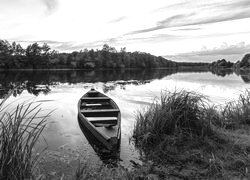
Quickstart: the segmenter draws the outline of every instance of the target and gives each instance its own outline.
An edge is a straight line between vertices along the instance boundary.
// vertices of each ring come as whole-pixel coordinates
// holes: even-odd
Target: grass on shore
[[[83,180],[87,179],[100,180],[109,180],[113,179],[124,180],[138,180],[142,179],[142,180],[146,179],[151,180],[149,179],[154,179],[161,178],[159,174],[154,174],[157,173],[152,167],[152,164],[149,163],[142,166],[138,166],[134,169],[130,171],[123,167],[119,165],[115,167],[107,165],[102,165],[98,167],[93,167],[92,168],[91,163],[81,162],[83,163],[79,163],[79,165],[77,169],[76,168],[75,176],[71,179],[76,180]]]
[[[48,115],[44,116],[38,116],[41,110],[38,104],[35,107],[33,103],[19,105],[11,112],[7,112],[6,108],[4,108],[3,101],[0,105],[0,162],[0,179],[13,180],[26,179],[30,179],[34,178],[34,169],[36,161],[38,157],[33,155],[34,147],[46,125],[46,119]]]
[[[217,178],[250,177],[249,171],[250,165],[250,136],[244,137],[240,134],[231,131],[239,125],[249,125],[249,103],[250,95],[249,91],[240,96],[239,100],[235,102],[231,102],[222,107],[218,108],[209,106],[208,101],[205,97],[199,94],[182,90],[171,93],[166,91],[161,97],[160,102],[155,102],[144,111],[137,114],[137,121],[133,133],[133,137],[138,148],[145,153],[146,157],[154,162],[170,168],[165,174],[167,177],[190,178]],[[230,131],[225,128],[231,128]]]

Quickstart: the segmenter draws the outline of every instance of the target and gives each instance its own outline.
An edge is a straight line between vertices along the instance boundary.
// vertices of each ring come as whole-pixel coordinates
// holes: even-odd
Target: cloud
[[[224,55],[240,54],[245,53],[250,51],[250,44],[246,44],[243,42],[242,42],[235,45],[228,45],[225,43],[218,48],[214,48],[212,49],[199,51],[188,53],[182,54],[184,55],[193,56],[191,55],[203,56]]]
[[[57,9],[58,5],[58,1],[56,0],[41,0],[43,4],[45,4],[47,11],[46,9],[46,14],[50,15],[51,14]]]
[[[236,8],[239,9],[245,8],[250,6],[250,1],[248,0],[237,0],[239,1],[234,2],[236,1],[228,1],[229,3],[225,5],[222,4],[220,5],[225,7],[225,10],[235,10]]]
[[[31,17],[31,18],[35,16],[36,17],[40,15],[42,13],[46,13],[44,14],[48,15],[52,14],[57,8],[59,4],[58,1],[58,0],[0,0],[0,9],[3,14],[0,15],[6,16],[10,16],[5,18],[9,20],[13,20],[9,18],[21,19],[20,18],[24,17],[26,18],[27,16]]]
[[[167,10],[172,9],[183,7],[185,7],[190,3],[186,1],[182,2],[180,2],[173,4],[172,4],[162,7],[155,9],[151,12],[155,13],[162,12]]]
[[[182,28],[173,30],[174,31],[190,31],[201,30],[203,28]]]
[[[225,43],[219,47],[216,47],[212,49],[209,49],[203,48],[203,50],[199,51],[195,51],[186,53],[182,53],[174,55],[166,55],[163,57],[179,61],[200,61],[211,62],[220,59],[224,58],[228,60],[234,61],[234,62],[241,59],[244,55],[245,54],[250,52],[250,44],[246,44],[243,42],[233,45],[229,45]]]
[[[79,43],[72,41],[67,41],[69,42],[63,41],[43,40],[32,41],[16,40],[12,40],[11,42],[15,41],[16,43],[20,43],[21,45],[25,47],[31,44],[36,43],[40,44],[41,45],[45,43],[49,45],[52,49],[58,50],[64,52],[70,52],[80,50],[87,48],[93,48],[93,49],[101,47],[106,43],[109,44],[116,43],[118,40],[118,38],[110,38],[110,39],[94,41],[93,42]]]
[[[178,23],[180,20],[186,19],[195,15],[197,14],[195,13],[190,13],[188,14],[178,14],[167,18],[163,20],[158,22],[158,24],[157,22],[158,26],[164,26],[162,25],[167,26],[171,26],[171,24],[175,24],[177,20]]]
[[[40,44],[47,43],[53,49],[58,50],[64,52],[69,52],[83,49],[87,48],[88,49],[94,49],[101,48],[104,44],[108,44],[111,46],[117,47],[121,46],[122,47],[126,45],[133,44],[142,43],[140,42],[153,43],[157,43],[166,41],[170,41],[180,39],[183,37],[181,36],[177,36],[169,34],[156,34],[156,35],[141,37],[129,37],[119,36],[112,38],[102,39],[100,40],[83,43],[79,43],[72,41],[68,42],[58,41],[48,40],[28,41],[16,41],[16,42],[26,46],[30,44],[32,44],[36,42]]]
[[[110,21],[107,23],[116,23],[124,20],[128,17],[124,16],[122,16],[118,18]]]
[[[67,42],[55,44],[52,44],[52,48],[56,49],[57,50],[65,52],[65,51],[69,52],[85,49],[85,48],[90,49],[88,48],[93,49],[95,49],[101,47],[102,47],[105,42],[103,41],[94,41],[92,42],[82,43],[78,44],[75,42]]]
[[[235,20],[249,18],[250,16],[250,7],[247,11],[239,12],[234,14],[230,14],[230,13],[225,15],[225,14],[218,15],[218,17],[216,16],[205,19],[196,20],[192,22],[181,23],[178,25],[176,26],[181,26],[198,25],[202,25],[206,24],[222,22],[226,21],[230,21]],[[166,27],[169,24],[165,24]]]
[[[170,41],[182,39],[184,38],[183,36],[168,34],[156,34],[154,35],[142,37],[138,37],[128,38],[127,37],[126,42],[135,43],[141,42],[144,41],[142,42],[152,43],[156,43]]]
[[[28,41],[24,40],[11,40],[14,41],[18,43],[32,44],[35,43],[44,44],[42,43],[51,44],[57,44],[70,43],[68,42],[57,41],[49,40],[44,40],[32,41],[26,40]]]
[[[162,29],[167,28],[163,26],[155,26],[157,27],[153,27],[145,29],[138,30],[130,32],[124,35],[140,34],[141,33],[149,32]]]
[[[192,0],[185,0],[187,1],[177,2],[179,3],[170,4],[166,6],[153,10],[154,13],[165,11],[181,9],[190,9],[197,8],[200,10],[209,10],[213,9],[222,10],[222,9],[227,10],[232,10],[245,8],[250,6],[250,1],[248,0],[237,0],[239,1],[229,0],[224,1],[218,0],[211,0],[206,2],[200,1],[201,2],[197,1],[195,2]]]
[[[178,27],[198,25],[202,25],[222,22],[242,19],[249,18],[250,18],[250,1],[243,0],[241,1],[235,2],[229,1],[221,3],[213,3],[201,5],[197,5],[197,9],[193,12],[180,13],[166,18],[161,20],[157,22],[155,26],[130,32],[126,34],[137,34],[149,32],[167,28]],[[180,8],[180,9],[189,5],[181,3],[181,4],[177,3],[175,8]],[[172,8],[175,6],[171,5],[170,7],[168,6],[162,9]],[[187,11],[190,9],[194,10],[194,8],[189,7]],[[190,4],[195,5],[190,2]],[[184,7],[179,7],[179,6],[183,6]]]

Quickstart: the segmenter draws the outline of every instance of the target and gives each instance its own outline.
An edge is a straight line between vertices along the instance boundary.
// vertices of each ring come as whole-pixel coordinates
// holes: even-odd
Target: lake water
[[[84,159],[94,164],[103,164],[109,159],[99,154],[97,147],[88,141],[79,126],[77,118],[77,103],[80,97],[92,87],[96,88],[98,91],[103,92],[114,100],[120,108],[122,116],[121,127],[122,131],[120,151],[115,157],[117,163],[127,168],[132,166],[131,160],[137,163],[141,163],[140,154],[136,149],[130,139],[135,121],[135,115],[137,110],[142,109],[151,103],[156,98],[160,96],[161,92],[165,90],[172,91],[176,89],[182,89],[195,91],[208,96],[212,103],[218,104],[237,99],[240,93],[250,87],[248,83],[250,78],[248,74],[223,73],[213,74],[207,71],[183,72],[172,70],[160,69],[162,70],[131,70],[115,71],[111,70],[101,71],[75,71],[71,70],[49,71],[16,71],[0,72],[0,100],[11,90],[15,92],[4,102],[12,107],[24,102],[33,101],[41,104],[42,109],[46,112],[53,110],[53,112],[47,121],[47,127],[42,135],[46,141],[40,141],[37,149],[47,147],[44,157],[41,161],[47,171],[67,171],[64,169],[73,169],[78,159]],[[59,165],[61,169],[57,170]]]

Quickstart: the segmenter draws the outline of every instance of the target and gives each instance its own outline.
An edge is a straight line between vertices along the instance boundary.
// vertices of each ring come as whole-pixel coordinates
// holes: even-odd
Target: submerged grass
[[[121,167],[113,167],[113,168],[105,166],[104,165],[97,168],[93,168],[89,163],[80,163],[77,169],[76,170],[75,177],[72,179],[79,180],[91,179],[96,180],[103,180],[118,179],[123,180],[132,179],[130,180],[134,179],[132,174],[129,173],[125,168]]]
[[[244,139],[241,135],[232,131],[232,127],[241,127],[237,125],[249,125],[249,106],[250,95],[249,91],[239,97],[238,101],[228,103],[223,107],[219,107],[209,105],[207,98],[199,94],[182,90],[183,91],[166,92],[161,95],[160,101],[152,103],[147,109],[137,114],[137,119],[133,133],[133,138],[137,147],[145,154],[148,159],[152,160],[157,164],[173,168],[164,174],[169,178],[173,177],[182,178],[221,178],[250,177],[249,171],[250,165],[250,141],[248,136]],[[226,128],[231,128],[229,132]]]
[[[19,105],[13,111],[9,112],[3,106],[3,101],[0,105],[0,161],[0,179],[13,179],[11,180],[20,179],[31,179],[33,176],[34,169],[37,158],[36,156],[33,156],[34,147],[46,125],[46,119],[49,115],[43,116],[38,116],[41,110],[40,105],[34,106],[34,103],[31,103]]]
[[[138,165],[138,167],[134,169],[129,171],[129,170],[119,165],[115,167],[107,165],[101,165],[97,167],[92,167],[90,163],[84,162],[80,163],[79,164],[77,170],[76,168],[75,176],[71,179],[78,180],[84,180],[88,179],[99,180],[111,180],[115,179],[122,180],[140,180],[140,179],[144,180],[157,179],[161,179],[161,173],[152,168],[152,164],[147,164],[142,166]]]

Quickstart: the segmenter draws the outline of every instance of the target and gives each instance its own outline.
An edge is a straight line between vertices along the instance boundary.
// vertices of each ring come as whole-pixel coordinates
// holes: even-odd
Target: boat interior
[[[90,90],[85,96],[81,98],[81,112],[89,122],[90,122],[96,127],[103,127],[110,128],[117,125],[119,109],[114,105],[111,99],[94,90]]]

